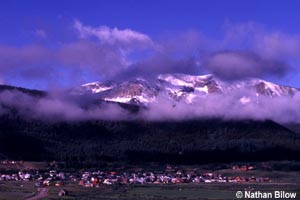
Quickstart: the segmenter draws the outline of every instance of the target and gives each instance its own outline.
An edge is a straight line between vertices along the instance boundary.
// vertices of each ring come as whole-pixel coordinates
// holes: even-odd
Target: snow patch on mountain
[[[213,94],[217,94],[232,95],[238,92],[246,91],[252,95],[244,94],[237,99],[241,104],[246,104],[254,100],[249,96],[256,96],[257,99],[260,96],[276,97],[277,96],[292,96],[300,90],[298,89],[276,84],[263,80],[255,78],[237,81],[224,81],[219,79],[211,74],[198,76],[179,74],[161,74],[155,79],[151,79],[137,78],[125,81],[117,82],[93,82],[84,84],[70,92],[78,95],[93,94],[98,95],[97,97],[103,100],[107,101],[134,104],[141,104],[146,105],[156,101],[157,96],[162,95],[167,95],[171,99],[177,101],[184,101],[187,103],[192,103],[198,98]]]

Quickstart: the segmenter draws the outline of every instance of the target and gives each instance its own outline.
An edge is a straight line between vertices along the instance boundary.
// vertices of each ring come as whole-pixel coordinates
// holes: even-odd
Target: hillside
[[[78,164],[85,164],[109,161],[138,162],[150,161],[184,163],[199,163],[216,162],[274,160],[300,160],[300,135],[293,132],[272,121],[225,121],[217,119],[185,121],[177,122],[154,122],[136,121],[132,122],[110,121],[93,121],[70,123],[63,122],[59,123],[47,123],[39,121],[28,121],[17,118],[2,117],[0,124],[0,151],[2,158],[22,160],[55,160]]]

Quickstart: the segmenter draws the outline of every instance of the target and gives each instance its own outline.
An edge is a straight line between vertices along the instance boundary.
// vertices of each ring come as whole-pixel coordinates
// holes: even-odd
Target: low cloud
[[[65,94],[54,92],[53,93],[43,97],[38,97],[34,96],[21,92],[17,90],[6,90],[0,93],[0,115],[10,115],[13,113],[17,112],[17,116],[18,115],[27,119],[33,119],[51,121],[68,121],[89,120],[93,119],[106,120],[115,120],[130,119],[129,112],[123,109],[116,104],[110,104],[106,103],[95,105],[90,105],[89,109],[85,108],[81,103],[86,100],[83,99],[79,102],[72,98],[66,98]],[[86,101],[90,101],[87,98]],[[17,111],[12,111],[14,109]]]
[[[258,120],[272,120],[281,123],[300,122],[300,110],[297,105],[300,100],[300,93],[291,98],[290,96],[271,98],[272,97],[262,96],[258,97],[249,91],[240,91],[232,95],[214,94],[204,97],[199,97],[198,99],[194,99],[193,103],[189,104],[183,101],[173,101],[167,96],[159,96],[156,102],[149,105],[149,109],[142,112],[141,116],[146,119],[155,121],[166,120],[181,120],[213,118],[219,118],[227,120],[243,120],[247,119]],[[247,103],[240,101],[243,97],[248,99]],[[247,97],[243,96],[247,93]]]
[[[238,90],[229,95],[219,94],[211,94],[207,96],[200,96],[193,99],[193,103],[187,103],[184,101],[179,101],[172,99],[169,95],[161,93],[154,102],[147,105],[147,108],[141,108],[138,113],[133,113],[128,110],[121,107],[117,104],[104,102],[100,103],[96,103],[90,96],[83,96],[77,97],[66,95],[65,93],[57,92],[50,93],[46,96],[40,97],[33,96],[16,90],[4,91],[0,92],[0,115],[10,115],[15,112],[20,116],[29,119],[35,119],[49,121],[73,121],[96,120],[142,120],[153,121],[176,120],[183,120],[207,118],[221,118],[227,120],[242,120],[246,119],[261,120],[273,120],[280,123],[300,122],[300,110],[298,105],[300,100],[300,92],[292,96],[281,96],[272,98],[267,96],[258,96],[248,89],[242,90]],[[241,99],[247,99],[247,101],[241,101]]]
[[[207,70],[221,78],[230,80],[241,79],[249,77],[258,77],[262,78],[268,76],[282,77],[288,73],[292,68],[287,64],[282,61],[269,59],[265,59],[258,55],[252,52],[244,51],[224,51],[222,52],[218,52],[211,55],[206,58],[203,64]]]
[[[166,55],[157,54],[152,57],[136,63],[131,65],[123,70],[121,70],[117,73],[113,79],[129,79],[135,77],[150,77],[156,78],[156,75],[160,74],[171,73],[195,74],[199,73],[199,67],[195,58],[191,57],[188,57],[180,59],[175,59]]]

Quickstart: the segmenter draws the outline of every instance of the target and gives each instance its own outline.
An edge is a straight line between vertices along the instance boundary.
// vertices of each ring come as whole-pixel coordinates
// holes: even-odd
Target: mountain
[[[32,89],[29,89],[25,88],[12,86],[8,85],[0,85],[0,94],[1,92],[10,91],[16,91],[22,93],[24,93],[30,96],[39,97],[44,97],[48,94],[44,91]]]
[[[120,82],[115,82],[111,81],[102,83],[98,82],[88,83],[72,90],[71,94],[76,95],[97,95],[97,98],[106,101],[133,104],[142,104],[146,105],[149,103],[156,101],[157,96],[162,95],[167,95],[172,99],[178,101],[182,100],[188,103],[193,103],[194,99],[213,94],[221,94],[230,95],[238,92],[245,95],[240,96],[241,103],[246,103],[251,100],[250,95],[258,97],[261,96],[275,97],[280,96],[292,96],[299,92],[300,90],[296,88],[280,85],[260,79],[252,78],[236,81],[224,81],[210,74],[208,75],[197,76],[181,74],[162,74],[153,79],[137,78]]]
[[[300,143],[299,124],[292,124],[286,126],[270,120],[238,119],[206,118],[196,117],[192,119],[180,118],[181,120],[145,120],[139,119],[125,120],[89,118],[71,119],[78,111],[78,106],[73,106],[78,99],[83,101],[79,104],[87,111],[83,112],[81,108],[79,115],[88,114],[93,111],[88,109],[90,103],[104,102],[102,106],[110,106],[106,102],[117,104],[130,109],[158,101],[159,95],[167,95],[171,100],[182,101],[192,104],[196,99],[216,94],[232,95],[241,92],[244,98],[238,99],[241,103],[246,103],[254,98],[267,97],[274,98],[278,96],[294,96],[300,89],[279,85],[258,79],[249,79],[241,81],[224,81],[217,78],[212,75],[194,76],[179,74],[165,74],[158,76],[154,79],[137,78],[123,81],[112,81],[88,83],[64,93],[71,93],[66,98],[74,97],[75,101],[71,98],[70,102],[65,104],[53,97],[45,92],[9,86],[0,86],[1,107],[0,124],[0,159],[35,160],[52,160],[63,161],[79,167],[90,164],[94,167],[98,162],[115,161],[125,162],[130,161],[138,162],[155,161],[163,163],[192,163],[246,161],[277,160],[300,160]],[[48,117],[31,117],[41,113],[52,115],[52,119],[66,119],[47,121]],[[70,113],[70,118],[59,118],[66,113]],[[67,108],[67,112],[56,112]]]

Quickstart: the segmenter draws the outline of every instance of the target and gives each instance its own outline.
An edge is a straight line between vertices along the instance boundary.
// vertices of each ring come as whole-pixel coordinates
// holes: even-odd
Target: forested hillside
[[[2,116],[0,122],[0,154],[2,158],[25,160],[52,160],[65,161],[71,163],[96,163],[100,161],[130,161],[137,162],[150,161],[184,163],[228,162],[248,160],[296,160],[300,160],[300,135],[272,121],[254,121],[250,120],[238,121],[225,121],[218,119],[201,119],[190,121],[170,121],[158,122],[136,121],[92,121],[52,123],[35,120],[26,120],[16,117]]]

